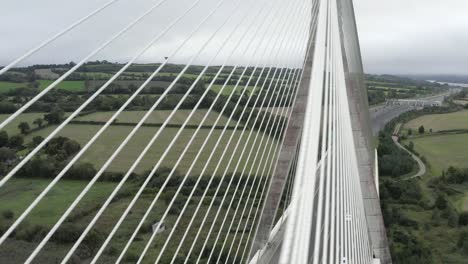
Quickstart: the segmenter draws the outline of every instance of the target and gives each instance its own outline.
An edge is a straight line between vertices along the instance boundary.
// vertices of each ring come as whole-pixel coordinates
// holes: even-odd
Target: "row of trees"
[[[410,155],[396,146],[393,141],[390,134],[384,132],[380,132],[379,135],[378,157],[379,161],[379,175],[398,176],[406,174],[412,171],[415,165],[414,161]]]
[[[425,128],[422,124],[418,129],[418,133],[421,135],[425,133]],[[408,136],[412,136],[413,135],[413,131],[410,127],[407,132]],[[432,133],[432,129],[430,129],[431,134]]]

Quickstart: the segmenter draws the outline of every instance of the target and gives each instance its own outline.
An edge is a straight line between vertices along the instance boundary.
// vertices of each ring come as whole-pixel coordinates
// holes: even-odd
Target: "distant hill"
[[[464,83],[468,84],[468,75],[445,75],[442,74],[438,75],[406,75],[405,77],[411,78],[419,80],[433,80],[441,82],[456,83]]]
[[[440,92],[440,89],[443,89],[440,84],[428,82],[427,81],[392,75],[380,75],[366,74],[365,76],[368,92],[368,100],[370,105],[374,105],[382,103],[389,99],[401,99],[410,98],[418,96],[434,94]]]

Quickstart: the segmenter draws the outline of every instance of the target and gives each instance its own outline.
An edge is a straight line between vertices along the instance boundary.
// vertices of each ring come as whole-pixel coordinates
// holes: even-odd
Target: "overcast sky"
[[[388,73],[422,73],[463,74],[468,75],[468,0],[354,0],[364,66],[367,72]]]
[[[408,74],[415,73],[468,74],[468,0],[354,0],[364,65],[366,72],[373,73]],[[25,0],[6,1],[1,0],[0,17],[0,65],[4,65],[91,11],[110,0],[82,0],[78,1],[46,0],[37,1]],[[76,62],[137,17],[160,0],[119,0],[117,3],[29,59],[25,63],[60,63],[72,60]],[[226,19],[225,27],[195,62],[205,63],[220,46],[244,15],[248,15],[246,22],[240,25],[234,39],[239,39],[249,22],[259,27],[267,14],[260,13],[260,0],[238,0],[243,2],[241,9],[235,9],[236,1],[227,0],[201,30],[197,32],[185,48],[174,57],[174,62],[187,60]],[[196,0],[169,0],[167,4],[160,7],[127,34],[98,54],[94,59],[103,59],[127,61],[148,42],[188,8]],[[301,54],[299,44],[305,42],[304,30],[306,14],[300,11],[305,9],[304,0],[282,0],[281,9],[268,20],[277,24],[262,24],[266,35],[272,37],[265,42],[274,43],[281,29],[289,34],[285,41],[277,44],[283,48],[279,55],[292,59]],[[154,61],[171,54],[182,41],[211,10],[215,7],[219,0],[201,0],[199,5],[144,55],[142,61]],[[240,60],[246,60],[254,55],[241,52],[233,56]],[[256,34],[251,33],[255,43],[261,43],[261,30]],[[221,51],[219,58],[229,55],[229,47]],[[287,15],[292,28],[287,29],[283,22]],[[264,54],[265,58],[273,60],[275,54]],[[299,50],[294,54],[285,52]],[[235,46],[232,40],[230,45]],[[227,20],[232,13],[232,18]]]

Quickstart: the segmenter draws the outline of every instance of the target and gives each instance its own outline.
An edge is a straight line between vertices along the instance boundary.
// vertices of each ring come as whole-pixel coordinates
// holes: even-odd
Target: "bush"
[[[34,138],[33,136],[32,143],[33,147],[35,147],[39,145],[44,139],[42,136],[35,136]]]
[[[36,238],[44,236],[44,235],[47,231],[44,227],[39,225],[29,226],[28,227],[27,225],[22,228],[16,233],[16,238],[20,240],[24,240],[30,242],[31,242],[37,239]]]
[[[98,232],[94,230],[91,230],[86,236],[83,240],[77,251],[76,250],[76,255],[80,257],[82,259],[86,259],[92,257],[96,252],[103,241],[104,240],[102,235]]]
[[[411,151],[415,150],[414,149],[414,144],[411,140],[408,146],[408,149]]]
[[[445,213],[448,220],[448,225],[453,228],[457,227],[458,223],[458,219],[459,217],[457,211],[453,208],[448,206]]]
[[[9,141],[9,137],[7,132],[5,131],[0,131],[0,147],[2,147],[7,146],[7,145]]]
[[[457,242],[457,247],[461,249],[462,249],[465,254],[468,254],[468,231],[464,231],[460,233],[459,238]]]
[[[419,134],[424,134],[425,133],[425,129],[424,126],[420,126],[418,129]]]
[[[2,216],[6,219],[11,219],[15,216],[14,215],[13,211],[9,210],[5,210],[2,212]]]
[[[9,147],[17,149],[21,148],[23,146],[24,140],[23,136],[19,135],[15,135],[11,137],[10,137],[8,145],[9,145]]]
[[[139,254],[133,251],[129,251],[126,253],[125,260],[127,262],[135,263],[137,262],[139,258]]]
[[[5,147],[0,147],[0,162],[6,162],[12,160],[14,160],[16,158],[16,154],[15,151],[9,148]]]
[[[468,225],[468,212],[464,212],[460,214],[459,217],[459,225],[463,225],[464,226]]]
[[[120,172],[105,172],[101,175],[100,180],[101,181],[120,182],[124,176],[124,173]],[[130,179],[138,178],[140,176],[132,172],[132,175],[130,175]]]
[[[79,238],[81,234],[81,230],[74,224],[68,223],[63,223],[60,228],[57,230],[52,238],[53,241],[62,244],[72,243],[74,242]]]
[[[89,163],[80,163],[72,166],[69,170],[66,175],[66,178],[70,179],[81,180],[88,180],[93,178],[97,172],[93,164]]]
[[[175,190],[169,189],[167,189],[162,193],[161,198],[166,204],[169,204],[173,198],[175,194]]]
[[[56,170],[55,164],[53,161],[42,156],[40,156],[33,159],[24,166],[20,171],[20,175],[24,177],[39,178],[48,178],[53,177],[57,174],[55,174]]]
[[[435,205],[438,209],[442,210],[446,208],[447,208],[447,201],[443,195],[439,194],[436,200]]]
[[[45,151],[48,155],[53,156],[64,156],[60,159],[65,159],[70,156],[74,154],[80,150],[80,144],[75,141],[68,138],[59,136],[59,137],[54,138],[47,143],[45,149]]]

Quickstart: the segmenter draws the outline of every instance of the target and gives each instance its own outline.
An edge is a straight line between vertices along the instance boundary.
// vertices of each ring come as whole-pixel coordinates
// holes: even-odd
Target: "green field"
[[[28,85],[28,83],[22,83],[12,82],[0,81],[0,94],[2,93],[6,93],[10,91],[18,88],[27,87]]]
[[[44,199],[45,202],[41,202],[31,214],[28,218],[29,222],[49,227],[57,220],[57,216],[64,212],[67,205],[71,203],[88,182],[82,181],[65,180],[67,181],[60,181]],[[7,210],[12,210],[15,214],[15,216],[19,216],[47,185],[50,181],[39,179],[30,179],[12,178],[5,186],[0,189],[0,195],[2,202],[0,205],[0,212]],[[82,202],[82,207],[92,207],[106,196],[110,194],[116,184],[104,182],[98,182],[90,191]]]
[[[85,82],[86,81],[62,81],[53,89],[61,89],[66,90],[72,92],[81,92],[86,91]],[[50,80],[39,80],[40,85],[39,87],[41,90],[47,88],[54,81]]]
[[[223,89],[222,94],[228,96],[231,94],[235,86],[236,85],[225,85],[227,86]],[[221,90],[223,86],[224,85],[213,85],[211,89],[216,92],[219,93]],[[235,94],[240,94],[245,87],[245,85],[238,85],[236,89]],[[249,94],[254,88],[253,86],[248,86],[247,89],[248,93],[245,94]],[[256,90],[258,91],[258,87]]]
[[[261,108],[263,110],[276,115],[280,115],[285,117],[289,117],[288,116],[290,112],[290,108],[288,107],[269,107],[267,108]],[[259,109],[261,109],[260,108],[256,108]]]
[[[468,142],[468,132],[461,134],[441,134],[429,135],[407,139],[403,143],[407,145],[411,140],[414,144],[414,148],[419,154],[427,159],[429,166],[429,175],[433,177],[438,177],[442,175],[442,171],[446,170],[451,166],[458,168],[468,168],[468,149],[465,143]],[[438,131],[462,129],[468,129],[468,110],[445,114],[426,115],[412,120],[404,125],[405,129],[411,128],[415,134],[419,126],[423,125],[427,132],[431,127],[434,132]],[[468,210],[468,193],[466,190],[467,186],[452,187],[460,194],[451,196],[451,201],[459,211],[463,211]]]
[[[462,111],[446,114],[426,115],[413,120],[407,123],[404,127],[413,129],[413,131],[417,131],[418,127],[422,125],[424,126],[427,132],[432,128],[434,132],[444,130],[464,129],[468,129],[468,110],[464,110],[466,111]]]
[[[101,166],[130,132],[133,127],[129,126],[116,126],[108,128],[82,158],[81,161],[93,163],[97,167]],[[116,158],[109,168],[110,171],[126,171],[148,143],[153,135],[158,131],[159,127],[141,127],[133,138]],[[178,130],[178,128],[165,128],[153,146],[137,168],[135,171],[141,173],[152,168],[164,151]],[[78,125],[67,125],[59,134],[66,137],[77,140],[83,146],[96,133],[101,126],[95,125]],[[175,144],[162,164],[162,166],[172,168],[195,131],[194,129],[185,129]],[[192,161],[208,134],[209,129],[202,129],[188,150],[188,153],[182,161],[177,170],[183,173],[187,171]],[[201,161],[207,160],[222,130],[215,130],[210,138],[204,151],[201,155]],[[228,140],[232,133],[232,130],[227,130],[214,156],[214,161],[218,161],[223,150]],[[33,137],[39,135],[45,137],[56,127],[52,126],[30,134],[26,138],[26,142],[31,141]],[[235,135],[227,153],[231,155],[235,144],[239,138],[239,131]],[[203,166],[203,162],[199,162],[195,167],[192,174],[201,173]],[[208,167],[205,173],[212,173],[216,166],[216,162],[211,162]],[[247,134],[245,132],[241,147],[245,144],[252,144],[252,142],[246,142]],[[231,166],[227,172],[232,172],[235,166]],[[257,141],[257,147],[260,140],[260,135]],[[222,164],[226,164],[227,160],[223,160]],[[237,153],[234,160],[238,157]]]
[[[45,113],[23,113],[15,119],[2,130],[5,130],[10,136],[12,135],[19,134],[20,130],[18,129],[18,125],[22,122],[28,122],[31,128],[35,128],[37,126],[33,124],[33,121],[39,118],[43,118]],[[4,120],[10,116],[10,114],[0,114],[0,122],[4,121]],[[43,123],[46,124],[45,120]]]
[[[86,91],[85,85],[85,81],[62,81],[53,89],[61,89],[73,92],[79,92]],[[0,93],[5,93],[18,88],[28,87],[30,83],[22,82],[24,83],[6,82],[0,82]],[[54,82],[51,80],[39,80],[39,87],[41,90],[46,88],[48,86]]]
[[[404,144],[408,144],[410,140],[414,143],[416,151],[427,158],[432,170],[434,176],[440,176],[442,171],[450,166],[453,166],[463,168],[468,167],[468,149],[465,143],[468,142],[468,134],[458,134],[454,135],[444,135],[415,138],[404,141]]]
[[[141,119],[148,111],[123,111],[117,118],[116,122],[131,123],[138,123]],[[116,112],[97,112],[91,114],[76,118],[76,120],[81,121],[87,121],[106,122]],[[173,110],[156,110],[149,116],[145,123],[148,124],[160,124],[164,122],[172,111]],[[191,110],[182,110],[177,111],[172,118],[169,124],[175,125],[179,125],[183,124],[186,119],[190,114]],[[207,111],[206,109],[200,109],[195,112],[188,123],[188,125],[197,125],[201,122]],[[210,126],[214,124],[219,114],[215,112],[211,111],[205,121],[203,125]],[[220,117],[217,125],[222,126],[226,124],[229,119],[224,115]],[[234,126],[236,122],[232,121],[230,125]]]
[[[65,180],[57,184],[48,196],[31,212],[22,225],[18,227],[17,231],[20,235],[33,226],[40,226],[46,229],[50,228],[59,218],[85,185],[86,182]],[[0,192],[1,199],[0,212],[7,210],[12,210],[16,218],[49,182],[49,180],[35,179],[12,179]],[[114,183],[97,183],[77,206],[68,219],[73,219],[73,226],[81,231],[85,228],[115,186]],[[146,211],[158,189],[148,188],[138,200],[112,240],[110,246],[115,252],[120,252]],[[130,191],[131,195],[115,199],[104,212],[92,229],[105,237],[110,232],[129,204],[138,186],[127,183],[123,189]],[[151,235],[151,225],[160,220],[163,213],[167,207],[165,200],[161,196],[146,220],[143,231],[137,236],[128,252],[124,263],[133,263],[132,257],[140,253]],[[9,239],[0,250],[0,263],[22,263],[34,248],[37,241],[28,242],[23,240]],[[173,235],[166,252],[167,257],[172,255],[189,224],[190,220],[201,197],[200,193],[196,194],[187,208]],[[164,222],[169,229],[158,235],[149,251],[144,263],[153,263],[175,222],[180,211],[170,212]],[[56,243],[52,241],[47,244],[43,251],[48,254],[40,254],[36,260],[40,263],[54,263],[64,257],[71,244]],[[227,226],[234,217],[234,208],[227,210],[227,206],[220,209],[220,215],[214,227],[215,234],[222,232],[222,238],[227,237],[230,242],[233,238],[234,230],[227,231]],[[182,253],[186,252],[194,239],[199,227],[208,208],[208,203],[204,202],[200,208],[182,248]],[[114,263],[118,255],[106,251],[100,259],[102,263]],[[220,206],[215,203],[211,210],[208,220],[205,224],[204,229],[208,229],[213,221],[214,214]],[[250,231],[242,228],[247,218],[234,220],[234,228],[240,223],[241,227],[236,239],[239,240],[241,233]],[[227,213],[227,222],[222,231],[220,231],[221,218]],[[202,244],[197,243],[193,254],[197,257]],[[207,236],[207,232],[202,231],[198,241],[203,241]],[[0,226],[6,224],[12,220],[3,219],[0,215]],[[180,195],[179,198],[183,204],[187,201],[185,196]],[[213,197],[207,196],[204,201],[210,202]],[[232,196],[228,195],[225,203],[229,202]],[[245,204],[245,195],[240,204]],[[210,189],[215,189],[217,185],[212,185]],[[223,195],[218,194],[218,202]],[[22,194],[18,199],[18,192]],[[70,223],[65,221],[64,226]],[[234,246],[239,245],[238,240]],[[213,235],[209,239],[214,240]],[[236,197],[240,197],[239,192]]]

